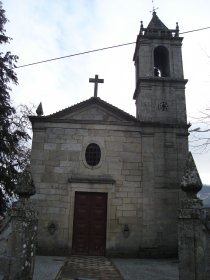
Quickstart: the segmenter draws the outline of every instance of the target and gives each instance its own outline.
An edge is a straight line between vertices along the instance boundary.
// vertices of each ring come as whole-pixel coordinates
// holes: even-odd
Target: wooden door
[[[106,239],[106,230],[107,208],[107,193],[77,192],[75,194],[74,221],[73,234],[73,239],[72,250],[74,254],[91,255],[105,255]]]

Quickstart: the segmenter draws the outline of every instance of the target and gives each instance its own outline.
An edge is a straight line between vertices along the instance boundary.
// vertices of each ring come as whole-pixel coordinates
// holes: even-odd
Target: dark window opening
[[[159,77],[168,77],[169,75],[169,56],[167,48],[166,48],[163,46],[159,46],[154,49],[154,76]]]
[[[87,164],[91,166],[95,166],[100,162],[101,156],[101,152],[100,148],[97,144],[93,143],[92,143],[88,145],[86,149],[85,156],[86,162],[89,163]]]

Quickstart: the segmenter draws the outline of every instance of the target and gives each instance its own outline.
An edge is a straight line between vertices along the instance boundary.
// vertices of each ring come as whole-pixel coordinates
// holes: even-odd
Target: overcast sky
[[[141,19],[146,27],[152,16],[152,0],[10,0],[3,0],[3,6],[6,11],[6,15],[10,22],[6,24],[7,35],[14,38],[7,50],[19,56],[18,66],[34,62],[85,51],[135,41],[139,30]],[[133,97],[135,86],[134,80],[135,76],[134,67],[132,59],[135,45],[130,45],[124,47],[88,54],[28,67],[16,69],[20,85],[13,87],[12,98],[15,104],[28,104],[32,103],[37,106],[42,101],[44,113],[49,114],[57,111],[89,98],[93,95],[93,85],[87,81],[96,74],[106,82],[99,85],[99,97],[135,116],[135,104]],[[210,105],[210,29],[202,31],[185,34],[183,44],[183,61],[185,77],[188,81],[186,91],[188,121],[193,122],[192,116],[198,116],[200,111],[205,111]],[[178,20],[181,33],[183,32],[210,26],[210,0],[178,0],[174,1],[154,0],[155,6],[159,8],[156,13],[168,28],[174,29]],[[210,183],[209,160],[210,152],[198,154],[191,146],[203,183]],[[193,128],[201,125],[194,124]]]

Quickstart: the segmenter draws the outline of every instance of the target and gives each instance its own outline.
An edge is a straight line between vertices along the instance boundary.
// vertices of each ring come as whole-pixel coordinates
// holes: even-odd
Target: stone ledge
[[[114,184],[116,181],[110,176],[92,176],[76,175],[72,175],[72,176],[68,178],[68,182],[71,183],[89,183],[106,184]]]

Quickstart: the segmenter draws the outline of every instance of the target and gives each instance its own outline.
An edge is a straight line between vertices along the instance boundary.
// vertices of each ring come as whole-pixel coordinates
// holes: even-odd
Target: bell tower
[[[134,94],[134,98],[136,102],[136,116],[139,121],[141,130],[142,156],[142,180],[141,184],[143,197],[142,212],[143,210],[142,234],[141,238],[140,253],[144,254],[149,248],[153,255],[164,256],[176,256],[177,252],[177,211],[181,197],[180,185],[185,163],[188,153],[188,128],[186,114],[185,91],[185,86],[187,82],[183,75],[182,54],[181,48],[183,38],[179,36],[179,28],[177,23],[175,29],[168,29],[161,21],[158,17],[155,11],[153,11],[152,19],[145,29],[141,21],[140,31],[137,37],[134,59],[136,74],[136,88]]]
[[[183,38],[179,36],[178,22],[175,29],[168,29],[161,21],[158,17],[155,11],[153,11],[153,16],[148,26],[145,29],[141,20],[140,32],[137,37],[136,46],[133,59],[135,64],[136,74],[136,87],[133,98],[136,100],[136,117],[142,122],[151,122],[177,124],[186,124],[185,85],[187,82],[183,75],[182,54],[181,48]]]

